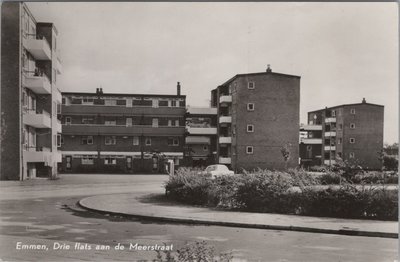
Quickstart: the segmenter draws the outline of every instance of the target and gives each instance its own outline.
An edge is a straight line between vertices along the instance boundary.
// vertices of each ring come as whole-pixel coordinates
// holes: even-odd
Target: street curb
[[[210,225],[230,227],[250,228],[259,229],[273,230],[292,231],[301,232],[316,233],[331,234],[353,236],[373,237],[388,238],[393,238],[398,239],[398,233],[379,232],[363,231],[355,230],[339,229],[341,230],[329,229],[313,228],[309,227],[293,226],[268,225],[260,224],[253,224],[230,222],[216,221],[212,221],[197,219],[182,218],[170,217],[165,217],[152,215],[130,214],[118,212],[103,210],[90,207],[85,205],[80,202],[85,199],[85,198],[78,201],[78,205],[83,208],[90,211],[102,214],[116,215],[128,218],[139,218],[149,220],[164,222],[169,222],[191,224],[206,225]]]

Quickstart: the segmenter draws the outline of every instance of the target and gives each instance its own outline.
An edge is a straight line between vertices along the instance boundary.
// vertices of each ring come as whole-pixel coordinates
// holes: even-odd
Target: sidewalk
[[[268,229],[333,234],[360,236],[394,238],[398,238],[398,222],[369,220],[349,219],[324,218],[289,215],[224,211],[207,208],[193,207],[182,205],[163,203],[157,203],[157,201],[148,201],[144,200],[146,195],[131,194],[115,194],[94,196],[85,198],[79,201],[79,204],[86,209],[103,213],[156,220],[184,223],[212,225],[236,227]]]

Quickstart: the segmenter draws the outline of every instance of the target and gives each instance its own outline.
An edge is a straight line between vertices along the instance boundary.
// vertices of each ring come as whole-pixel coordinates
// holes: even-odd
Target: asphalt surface
[[[127,247],[131,242],[146,245],[154,245],[173,244],[174,250],[194,241],[206,241],[208,245],[215,247],[216,253],[231,252],[235,261],[394,261],[397,256],[397,240],[391,239],[333,235],[272,230],[248,229],[227,227],[161,223],[111,216],[106,216],[81,209],[76,205],[77,201],[86,196],[102,194],[155,191],[163,192],[162,183],[168,178],[165,176],[90,175],[63,175],[59,181],[40,180],[17,182],[0,182],[0,261],[125,261],[150,260],[156,258],[156,252],[149,251],[115,250],[114,247],[119,243]],[[73,246],[77,243],[87,243],[92,246],[101,245],[110,246],[112,250],[52,250],[55,242]],[[25,244],[45,244],[50,250],[16,250],[17,242]]]

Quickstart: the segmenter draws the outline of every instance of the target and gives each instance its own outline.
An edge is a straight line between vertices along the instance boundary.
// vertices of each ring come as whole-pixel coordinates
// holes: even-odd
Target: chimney
[[[103,93],[103,91],[101,87],[99,90],[100,95],[104,94]]]
[[[177,82],[177,95],[180,96],[181,94],[181,89],[180,82]]]
[[[366,103],[366,99],[364,98],[363,97],[362,103]]]
[[[270,67],[270,63],[269,65],[268,63],[266,71],[267,73],[271,73],[272,71]]]

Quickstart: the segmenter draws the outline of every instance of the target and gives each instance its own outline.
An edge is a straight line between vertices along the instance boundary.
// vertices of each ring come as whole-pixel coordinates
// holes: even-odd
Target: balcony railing
[[[194,135],[216,135],[217,133],[217,128],[215,127],[187,127],[187,130],[189,134]]]
[[[322,125],[302,125],[301,127],[300,125],[300,130],[303,131],[322,131]]]
[[[330,117],[325,119],[325,123],[336,123],[336,118],[334,117]]]
[[[324,136],[325,134],[325,137],[329,137],[336,136],[336,132],[334,131],[328,131],[330,132],[325,132]]]
[[[192,107],[188,106],[187,109],[187,113],[193,115],[217,115],[217,108],[213,108],[209,107],[208,108],[196,107]]]
[[[230,116],[221,116],[219,119],[219,123],[221,124],[230,123],[232,122],[232,117]]]
[[[219,137],[219,143],[222,144],[228,144],[232,143],[232,138],[230,137]]]
[[[325,151],[335,151],[336,150],[336,146],[325,145],[324,148]]]
[[[75,124],[71,125],[63,125],[62,130],[62,134],[73,135],[127,135],[136,136],[140,135],[151,136],[151,135],[158,136],[177,136],[184,135],[185,131],[185,127],[183,126],[174,127],[164,126],[160,126],[156,127],[143,125],[134,125],[130,126],[122,125],[107,125],[85,124]]]
[[[52,157],[52,153],[49,148],[45,147],[25,147],[25,149],[23,152],[23,159],[27,162],[44,162],[46,166],[50,166],[51,165]]]
[[[230,95],[223,95],[225,96],[220,96],[220,103],[231,103],[232,101],[232,96]]]
[[[331,160],[327,159],[329,160],[324,160],[324,164],[330,166],[328,165],[332,165],[336,164],[336,161],[335,160]]]
[[[33,91],[34,93],[39,94],[51,94],[51,84],[49,80],[45,74],[40,73],[37,71],[25,71],[23,77],[22,82],[23,80],[23,85]]]
[[[231,164],[231,158],[229,157],[219,157],[219,163],[222,164]]]
[[[70,115],[93,114],[116,115],[126,114],[129,115],[146,115],[169,116],[184,116],[186,109],[183,107],[163,107],[155,108],[151,106],[138,106],[126,107],[125,105],[121,106],[89,105],[74,104],[72,105],[62,105],[62,110],[63,114]]]
[[[23,124],[31,126],[37,128],[51,128],[51,117],[49,113],[43,110],[39,111],[31,109],[25,109],[24,111],[23,120]]]
[[[300,143],[309,144],[322,144],[322,138],[300,138]]]
[[[35,59],[40,60],[51,60],[52,56],[51,50],[50,46],[45,37],[33,34],[28,34],[25,39],[24,37],[23,43],[24,47],[30,52]]]

